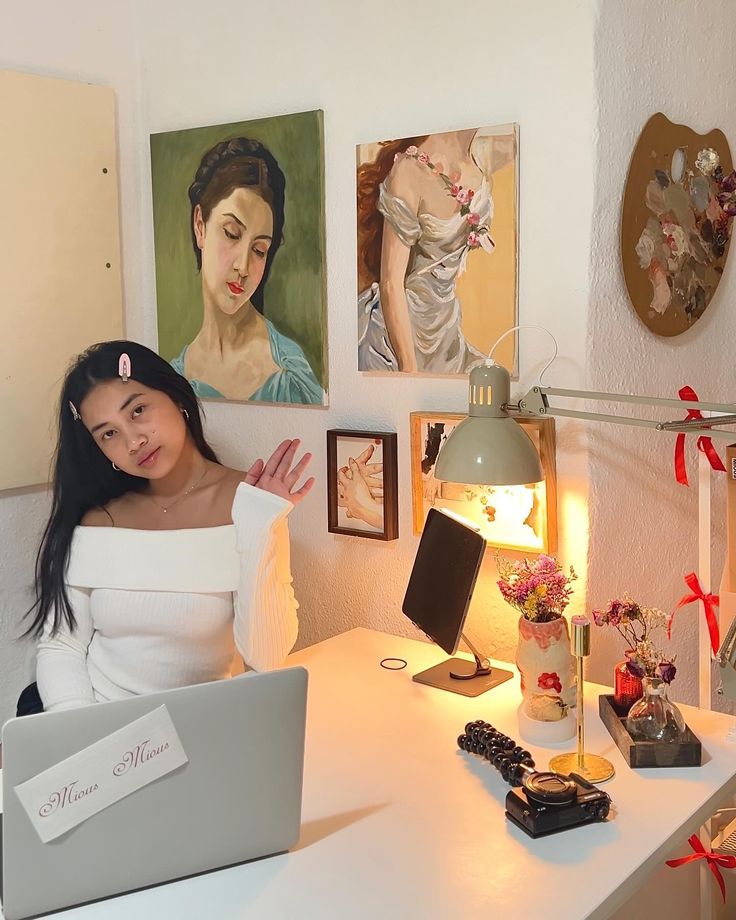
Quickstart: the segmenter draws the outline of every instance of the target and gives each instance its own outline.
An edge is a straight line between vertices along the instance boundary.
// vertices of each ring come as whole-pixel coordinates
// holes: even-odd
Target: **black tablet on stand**
[[[487,658],[483,659],[462,631],[485,549],[485,540],[476,529],[437,509],[430,509],[422,535],[402,606],[403,613],[434,642],[450,655],[454,655],[462,638],[474,654],[474,663],[460,658],[451,658],[412,677],[418,682],[471,697],[477,696],[512,677],[512,672],[491,667]]]

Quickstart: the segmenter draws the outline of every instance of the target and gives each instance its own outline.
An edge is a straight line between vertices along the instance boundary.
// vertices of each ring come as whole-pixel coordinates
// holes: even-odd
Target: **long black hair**
[[[59,400],[58,427],[59,435],[54,461],[52,510],[42,538],[35,565],[36,601],[25,616],[34,618],[24,635],[40,636],[47,621],[52,622],[52,632],[56,632],[64,620],[72,630],[77,626],[66,588],[66,575],[74,529],[88,510],[103,507],[112,500],[130,491],[140,491],[147,486],[149,480],[114,469],[80,419],[74,415],[92,388],[103,381],[119,379],[119,357],[125,353],[130,357],[132,379],[148,387],[165,393],[186,413],[184,417],[191,436],[199,452],[210,461],[219,462],[204,436],[199,403],[189,382],[175,371],[168,362],[151,350],[135,342],[120,340],[93,345],[77,358],[66,375]]]
[[[238,188],[248,188],[258,193],[270,206],[273,217],[273,238],[267,253],[263,277],[257,289],[250,298],[252,304],[260,314],[264,312],[264,291],[275,256],[283,240],[285,185],[285,177],[272,153],[260,142],[243,137],[237,137],[217,143],[204,154],[188,192],[190,203],[190,229],[197,267],[201,271],[201,254],[194,229],[194,213],[198,204],[201,208],[203,221],[207,222],[214,206]]]

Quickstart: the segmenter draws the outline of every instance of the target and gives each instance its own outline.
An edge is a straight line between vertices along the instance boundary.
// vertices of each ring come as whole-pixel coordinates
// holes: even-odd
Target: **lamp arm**
[[[671,399],[612,393],[534,386],[515,404],[506,405],[505,409],[527,417],[541,417],[550,416],[569,417],[665,431],[683,432],[733,440],[736,436],[734,432],[712,430],[710,426],[736,424],[736,405]],[[579,399],[606,401],[658,407],[696,409],[727,414],[719,417],[710,417],[706,420],[695,419],[691,420],[662,421],[560,408],[549,404],[548,395]]]

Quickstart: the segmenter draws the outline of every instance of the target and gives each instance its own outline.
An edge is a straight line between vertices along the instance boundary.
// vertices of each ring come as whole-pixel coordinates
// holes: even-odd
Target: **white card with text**
[[[43,842],[51,841],[104,809],[189,761],[166,706],[163,705],[30,779],[14,787],[20,801]]]

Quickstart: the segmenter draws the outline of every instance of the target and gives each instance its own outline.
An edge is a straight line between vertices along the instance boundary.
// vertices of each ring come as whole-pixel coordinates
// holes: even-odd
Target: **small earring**
[[[119,472],[121,471],[119,467],[118,468],[114,462],[112,462],[112,466],[115,471]]]
[[[186,420],[189,421],[189,414],[186,408],[182,408],[181,411]]]

